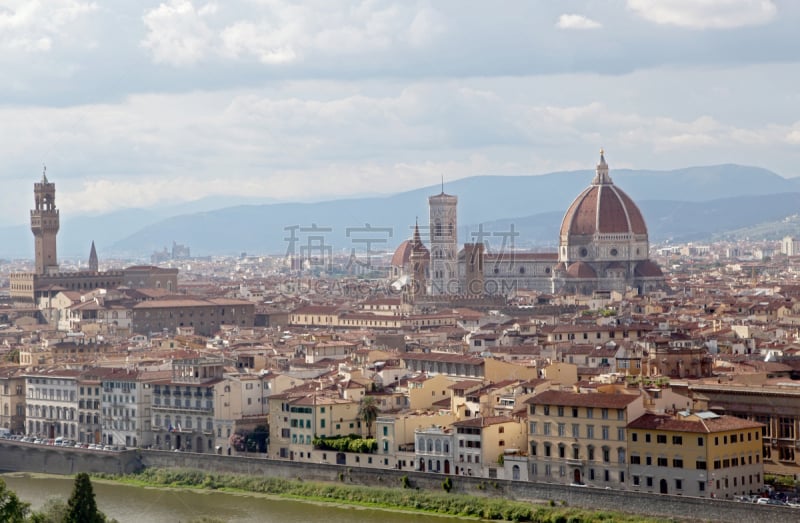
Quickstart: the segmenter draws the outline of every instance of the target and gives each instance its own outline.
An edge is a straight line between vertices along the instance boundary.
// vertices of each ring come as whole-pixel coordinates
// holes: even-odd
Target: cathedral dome
[[[608,174],[608,167],[601,151],[600,162],[597,167],[597,174],[591,184],[576,198],[568,209],[563,219],[560,232],[562,240],[566,240],[568,236],[587,236],[613,234],[638,235],[647,235],[647,229],[642,215],[639,209],[630,197],[620,189],[614,185]]]
[[[409,263],[414,244],[412,240],[405,240],[399,245],[394,254],[391,262],[391,266],[396,267],[404,267]]]

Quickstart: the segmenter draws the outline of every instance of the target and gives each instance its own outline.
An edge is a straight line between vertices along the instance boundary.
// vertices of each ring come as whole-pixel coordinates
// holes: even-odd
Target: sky
[[[57,204],[65,214],[98,214],[120,208],[164,206],[211,196],[237,196],[284,201],[311,201],[363,194],[392,193],[474,175],[531,174],[594,168],[602,146],[613,174],[613,168],[671,169],[689,166],[734,163],[766,167],[785,177],[800,176],[800,2],[789,0],[503,0],[405,0],[401,1],[289,0],[0,0],[0,226],[27,222],[33,187],[46,164],[48,178],[57,184]]]

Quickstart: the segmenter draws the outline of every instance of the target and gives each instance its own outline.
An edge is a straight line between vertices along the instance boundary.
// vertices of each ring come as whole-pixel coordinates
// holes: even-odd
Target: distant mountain
[[[800,212],[800,191],[791,193],[727,198],[702,202],[692,202],[649,200],[637,202],[647,224],[651,242],[671,241],[675,242],[704,240],[721,236],[742,236],[745,231],[755,232],[777,238],[775,231],[782,235],[800,233],[800,220],[791,220],[787,218]],[[530,216],[484,222],[480,224],[484,231],[493,233],[514,230],[518,235],[518,245],[522,247],[557,246],[559,229],[565,212],[549,212]],[[480,226],[474,225],[467,228],[474,232]],[[496,243],[499,236],[489,236]]]
[[[296,231],[296,248],[315,244],[321,237],[335,252],[364,251],[364,244],[353,241],[367,236],[384,242],[371,244],[373,250],[389,249],[410,236],[415,217],[424,225],[427,221],[427,197],[442,191],[438,185],[389,196],[339,200],[316,203],[290,203],[231,207],[214,211],[176,216],[150,224],[112,245],[112,251],[122,254],[148,253],[176,239],[191,246],[194,254],[251,253],[286,253],[290,247],[291,229]],[[642,207],[653,239],[693,237],[764,221],[762,214],[793,213],[791,195],[800,192],[798,181],[781,177],[765,169],[733,165],[723,165],[666,171],[612,170],[612,179]],[[536,176],[478,176],[447,183],[444,191],[459,196],[459,223],[464,224],[490,223],[516,216],[528,217],[525,227],[519,226],[519,245],[555,245],[561,217],[573,199],[592,179],[593,171],[575,171]],[[392,233],[368,233],[352,230],[366,225],[389,228]],[[477,227],[459,227],[459,242],[468,241]],[[313,225],[326,230],[302,231],[301,227],[309,228]],[[779,205],[772,195],[786,196]],[[711,206],[704,203],[721,200]]]
[[[368,238],[384,241],[372,244],[372,250],[389,250],[410,236],[417,216],[424,232],[428,219],[427,197],[440,192],[442,186],[436,185],[387,196],[362,197],[313,203],[269,203],[259,198],[211,197],[191,202],[145,209],[127,209],[96,216],[63,216],[59,238],[60,257],[87,257],[92,239],[96,242],[101,259],[115,255],[146,256],[171,245],[173,240],[188,245],[194,254],[287,253],[293,228],[297,239],[296,248],[315,244],[321,236],[334,252],[349,252],[354,247],[362,253],[366,245],[358,241]],[[653,241],[666,238],[697,238],[713,233],[750,226],[796,213],[800,206],[793,200],[800,191],[799,179],[787,179],[763,168],[735,165],[696,167],[667,171],[612,169],[610,173],[615,183],[638,203],[646,217]],[[532,176],[477,176],[446,183],[444,190],[459,197],[459,242],[470,241],[481,223],[493,227],[508,226],[512,220],[519,233],[518,244],[528,246],[556,245],[560,221],[572,200],[591,182],[595,172],[584,170]],[[0,258],[33,257],[33,238],[27,225],[0,228]],[[374,228],[390,228],[391,234],[382,231],[360,232],[352,228],[366,228],[366,224]],[[314,225],[327,231],[308,232],[298,229]]]

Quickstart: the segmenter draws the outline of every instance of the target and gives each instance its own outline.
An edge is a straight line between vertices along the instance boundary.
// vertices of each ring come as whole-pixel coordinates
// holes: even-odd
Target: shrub
[[[443,490],[449,493],[451,491],[452,487],[452,481],[450,477],[448,475],[442,483],[442,486]]]

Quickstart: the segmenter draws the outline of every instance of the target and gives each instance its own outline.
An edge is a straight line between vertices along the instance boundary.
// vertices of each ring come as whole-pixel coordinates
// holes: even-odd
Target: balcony
[[[152,407],[153,411],[162,412],[179,412],[202,413],[213,413],[213,407],[208,408],[204,407],[181,407],[169,405],[153,405]]]

